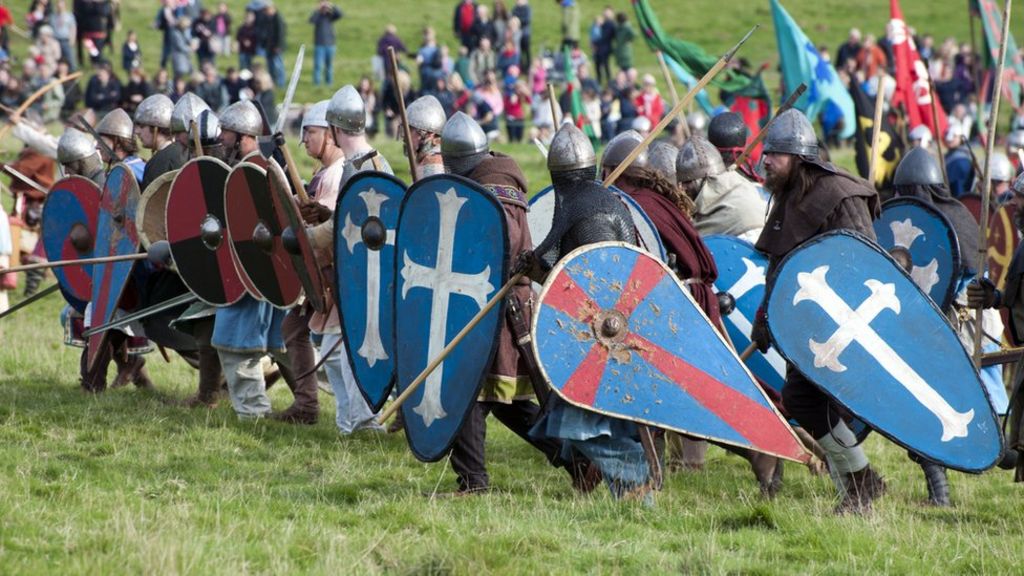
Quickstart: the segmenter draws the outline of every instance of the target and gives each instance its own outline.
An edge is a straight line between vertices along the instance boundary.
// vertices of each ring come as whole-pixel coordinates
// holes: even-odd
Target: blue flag
[[[848,138],[853,135],[856,127],[856,117],[853,101],[847,89],[841,82],[832,64],[822,58],[817,48],[804,33],[777,0],[770,0],[777,41],[784,84],[787,95],[793,92],[802,83],[807,83],[808,89],[795,105],[813,121],[821,113],[841,113],[843,122],[840,138]]]

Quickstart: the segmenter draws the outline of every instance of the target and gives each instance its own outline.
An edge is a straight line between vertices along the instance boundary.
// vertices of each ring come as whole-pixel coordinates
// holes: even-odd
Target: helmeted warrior
[[[88,178],[94,182],[102,189],[105,183],[105,175],[103,163],[98,152],[95,141],[92,137],[78,130],[68,127],[58,140],[57,151],[57,160],[65,174],[82,176]]]
[[[595,181],[596,157],[589,139],[570,122],[562,126],[553,138],[547,159],[556,198],[552,229],[534,252],[537,268],[530,274],[539,282],[564,255],[579,247],[603,241],[618,241],[636,245],[637,236],[629,210],[615,194]],[[574,449],[586,457],[599,469],[614,496],[618,498],[647,498],[651,489],[649,469],[635,423],[602,415],[572,406],[551,393],[546,410],[531,434],[562,439],[564,456]]]
[[[327,119],[336,143],[346,155],[347,165],[341,186],[356,172],[370,169],[390,174],[394,172],[385,158],[368,143],[365,133],[366,116],[365,103],[356,89],[351,85],[346,85],[337,91],[330,100],[327,112]]]
[[[122,108],[117,108],[108,113],[96,124],[95,129],[106,146],[99,148],[101,157],[108,165],[117,162],[123,163],[130,169],[140,185],[144,177],[145,163],[137,154],[138,148],[135,138],[134,126],[131,118]],[[107,157],[107,149],[114,153],[114,157]]]
[[[675,164],[676,177],[680,190],[692,199],[695,205],[692,217],[697,230],[703,235],[722,234],[738,237],[753,242],[759,237],[766,213],[766,204],[752,182],[734,171],[726,170],[725,162],[716,147],[703,138],[695,137],[686,142],[681,149]]]
[[[406,111],[411,132],[412,143],[416,153],[417,180],[431,175],[444,173],[444,167],[441,152],[441,133],[447,120],[447,116],[440,102],[432,95],[425,95],[412,102]]]
[[[537,419],[540,409],[532,400],[534,392],[526,362],[516,342],[521,335],[516,334],[510,317],[501,327],[498,337],[497,352],[482,386],[480,394],[452,446],[451,464],[458,477],[458,493],[462,494],[486,491],[490,486],[485,464],[486,417],[491,413],[507,427],[544,454],[552,465],[566,467],[577,486],[582,487],[585,467],[580,462],[575,468],[570,460],[560,459],[561,443],[548,438],[532,438],[529,433],[530,426]],[[534,249],[525,213],[528,206],[526,194],[528,189],[525,177],[513,158],[490,150],[487,136],[477,122],[463,112],[456,112],[447,122],[442,130],[441,151],[446,169],[452,174],[470,179],[492,192],[504,208],[508,236],[510,268],[514,267],[519,253]],[[507,310],[517,307],[526,318],[532,317],[533,293],[530,280],[524,277],[509,293]]]
[[[188,150],[188,130],[190,125],[198,116],[201,111],[210,109],[206,102],[192,92],[187,92],[180,97],[173,107],[170,122],[170,130],[176,141],[181,146],[183,151]]]
[[[1014,174],[1019,173],[1022,169],[1018,152],[1020,150],[1024,150],[1024,129],[1019,128],[1010,132],[1007,137],[1006,148],[1006,153],[1010,161],[1014,168]]]
[[[710,122],[708,128],[707,140],[718,149],[725,165],[729,166],[735,163],[747,145],[750,134],[749,130],[741,115],[735,112],[724,112],[715,116]],[[760,183],[762,179],[757,174],[749,156],[745,163],[737,168],[741,175],[753,182]]]
[[[709,126],[708,116],[703,112],[699,110],[696,110],[687,114],[686,119],[687,124],[691,137],[698,136],[705,136]]]
[[[259,111],[251,101],[239,101],[227,107],[219,116],[220,132],[220,137],[223,143],[226,162],[230,165],[234,165],[251,153],[259,151],[258,144],[258,138],[263,134],[263,120]]]
[[[1010,186],[1016,175],[1016,170],[1008,157],[1004,153],[996,151],[992,156],[990,170],[991,191],[992,197],[1000,204],[1007,202],[1012,198],[1012,193],[1010,190]]]
[[[908,135],[909,143],[911,147],[918,147],[926,149],[930,148],[933,138],[931,130],[927,125],[922,124],[913,128]]]
[[[677,184],[676,164],[679,148],[667,140],[659,139],[651,143],[648,149],[649,168],[660,176],[666,179],[673,188]]]
[[[136,109],[134,120],[135,132],[144,147],[152,151],[152,155],[145,168],[140,186],[141,191],[145,191],[156,178],[165,173],[180,169],[187,160],[185,148],[175,145],[171,133],[171,118],[174,105],[168,97],[162,94],[155,94],[144,99]]]
[[[872,221],[879,213],[877,193],[870,184],[819,159],[818,141],[810,121],[799,111],[791,109],[779,115],[768,131],[764,144],[764,165],[766,172],[766,185],[773,193],[773,205],[764,229],[755,247],[769,256],[768,279],[771,284],[774,269],[785,256],[803,242],[828,231],[845,229],[857,232],[871,239],[875,238]],[[842,496],[837,513],[864,512],[870,509],[872,501],[885,492],[885,482],[870,466],[863,449],[844,420],[842,410],[816,386],[791,366],[787,366],[786,381],[783,391],[783,402],[790,416],[812,435],[825,450],[830,469]],[[752,340],[762,352],[767,351],[770,343],[763,304],[752,330]]]
[[[946,171],[951,195],[955,198],[974,193],[976,177],[980,179],[980,175],[975,175],[974,166],[967,141],[967,135],[962,127],[952,124],[947,130],[945,137],[947,152],[945,157]]]

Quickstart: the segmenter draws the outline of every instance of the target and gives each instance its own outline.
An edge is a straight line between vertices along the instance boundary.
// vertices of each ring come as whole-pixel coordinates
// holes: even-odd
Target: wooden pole
[[[751,357],[756,350],[757,349],[756,344],[752,343],[739,355],[740,360],[744,362]]]
[[[445,347],[408,386],[378,417],[378,422],[382,423],[388,420],[417,389],[425,380],[445,359],[452,351],[483,319],[505,296],[512,287],[523,277],[525,273],[517,273],[504,284],[498,291]]]
[[[679,96],[666,62],[663,52],[659,50],[656,53],[662,72],[671,95],[673,106],[679,103]],[[687,141],[691,136],[687,122],[682,122],[683,133]]]
[[[942,171],[944,184],[949,190],[949,181],[945,164],[944,153],[942,147],[943,134],[934,134],[933,138],[936,144],[936,148],[940,167]],[[937,110],[937,101],[934,87],[934,83],[929,76],[929,86],[931,102],[931,113],[934,127],[937,132],[939,130],[939,126]]]
[[[742,165],[752,153],[755,147],[764,140],[770,127],[781,114],[794,106],[796,102],[806,90],[808,85],[801,83],[795,91],[789,96],[784,104],[777,110],[775,114],[758,133],[753,140],[750,141],[740,155],[735,160],[730,168]]]
[[[302,203],[308,203],[310,198],[302,183],[301,177],[298,172],[298,168],[293,160],[290,152],[282,136],[279,145],[286,163],[288,176],[297,195]]]
[[[721,57],[717,63],[702,77],[672,109],[649,133],[644,139],[603,181],[603,186],[607,187],[615,182],[618,178],[635,160],[660,134],[668,125],[705,86],[728,64],[739,49],[760,26],[755,25],[737,44]]]
[[[393,46],[389,46],[388,51],[393,87],[397,95],[401,124],[403,128],[403,138],[405,142],[410,172],[410,177],[412,182],[416,181],[416,173],[417,169],[416,156],[416,151],[413,146],[412,141],[411,127],[409,126],[404,96],[400,86],[398,72],[399,74],[396,51]]]
[[[990,173],[997,125],[998,121],[1009,32],[1009,23],[1011,14],[1012,0],[1005,0],[1003,16],[1003,23],[996,77],[986,143],[986,160],[984,170],[981,220],[980,225],[980,235],[976,269],[979,277],[984,274],[988,242],[988,216],[991,199],[991,188]],[[981,310],[975,310],[975,327],[974,358],[976,366],[981,367],[983,315]]]
[[[195,120],[190,120],[190,128],[193,134],[193,145],[196,157],[200,157],[204,155],[197,123]]]
[[[558,104],[553,84],[549,82],[547,85],[548,97],[552,115],[553,126],[553,130],[555,133],[559,129],[561,117],[560,105]]]
[[[881,130],[884,98],[884,82],[886,75],[881,71],[877,77],[878,81],[872,130],[871,151],[871,155],[869,166],[868,182],[877,188],[876,175],[878,160],[878,148]]]
[[[137,253],[127,255],[99,257],[36,263],[0,270],[0,274],[14,273],[39,269],[48,269],[52,268],[76,265],[85,265],[116,262],[131,261],[144,259],[148,257],[148,253]]]

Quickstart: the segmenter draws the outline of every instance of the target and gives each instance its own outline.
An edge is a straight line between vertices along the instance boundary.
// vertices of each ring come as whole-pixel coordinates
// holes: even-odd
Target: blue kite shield
[[[360,172],[349,179],[338,198],[335,214],[335,294],[348,360],[360,391],[375,413],[382,407],[393,387],[395,374],[394,353],[395,234],[406,186],[394,176],[378,172]]]
[[[508,275],[508,246],[505,213],[495,196],[472,181],[449,175],[436,175],[416,182],[407,192],[402,204],[396,238],[395,342],[396,380],[399,392],[405,389],[503,285]],[[469,411],[475,403],[495,351],[502,319],[502,306],[496,306],[428,377],[424,383],[401,407],[408,441],[413,454],[422,461],[436,461],[447,452]]]
[[[46,197],[42,212],[41,231],[43,246],[47,259],[53,261],[92,258],[94,249],[101,193],[95,182],[80,176],[72,176],[60,180],[53,185]],[[65,300],[80,313],[83,313],[92,293],[91,265],[72,265],[52,269]]]
[[[959,278],[961,259],[959,244],[955,231],[945,216],[932,206],[915,198],[901,198],[891,199],[883,204],[880,218],[873,223],[878,243],[906,270],[917,285],[943,310],[948,310],[956,294]]]
[[[752,244],[739,238],[722,235],[712,235],[704,238],[704,242],[712,254],[718,269],[718,278],[714,285],[715,292],[728,292],[735,300],[736,306],[732,313],[723,317],[729,336],[737,350],[746,350],[751,343],[750,335],[757,311],[764,299],[768,261],[767,256],[756,250]],[[772,348],[765,354],[756,351],[745,361],[751,372],[765,384],[780,393],[785,382],[785,360]]]
[[[551,271],[539,297],[532,328],[534,353],[553,390],[570,404],[598,413],[722,442],[797,461],[806,461],[808,456],[791,429],[739,359],[675,275],[666,265],[644,250],[621,242],[602,242],[581,247],[565,256]]]
[[[97,225],[94,255],[98,257],[123,256],[138,253],[139,239],[135,223],[137,205],[140,195],[138,183],[131,169],[119,162],[108,172],[106,181],[100,200],[100,210]],[[110,322],[113,318],[135,261],[93,264],[90,325],[97,326]],[[87,368],[91,370],[97,354],[104,344],[109,332],[103,332],[89,337]]]
[[[537,246],[544,240],[552,228],[555,209],[555,196],[553,186],[548,186],[532,197],[529,204],[529,211],[527,215],[528,224],[533,242]],[[629,209],[638,234],[641,247],[656,255],[663,261],[667,258],[666,251],[655,226],[649,217],[635,200],[614,186],[607,187],[616,193]]]
[[[980,472],[994,465],[1003,450],[998,422],[969,356],[943,313],[881,247],[850,232],[833,232],[814,238],[790,253],[777,267],[767,307],[770,332],[781,354],[810,380],[849,411],[892,440],[944,466],[967,472]]]

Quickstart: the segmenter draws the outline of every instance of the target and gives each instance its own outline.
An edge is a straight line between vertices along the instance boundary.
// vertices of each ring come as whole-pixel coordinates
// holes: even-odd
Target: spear
[[[988,228],[988,216],[991,199],[991,187],[990,174],[1002,89],[1009,32],[1009,24],[1011,13],[1012,0],[1005,0],[1003,15],[1003,23],[996,77],[986,145],[986,158],[983,181],[982,214],[980,225],[980,238],[977,259],[977,275],[984,275],[987,250]],[[983,315],[980,310],[975,310],[975,327],[974,358],[976,366],[981,367],[982,338],[980,336],[983,332]]]
[[[388,52],[393,88],[397,96],[401,124],[403,132],[402,135],[405,143],[410,172],[410,177],[412,182],[416,181],[416,172],[417,168],[416,155],[416,151],[413,146],[411,128],[409,125],[404,95],[400,86],[398,72],[399,74],[396,51],[393,46],[388,46]]]
[[[130,261],[140,260],[149,257],[149,253],[139,253],[134,254],[76,259],[36,263],[0,270],[0,274],[14,273],[40,269],[47,269],[67,266],[82,265]]]
[[[3,165],[3,169],[20,181],[36,190],[44,195],[48,193],[48,190],[43,187],[33,180],[16,169],[7,164]]]
[[[603,186],[607,187],[615,182],[619,177],[671,122],[719,72],[727,66],[739,49],[760,26],[755,25],[740,41],[721,57],[718,61],[657,124],[644,139],[603,181]]]

